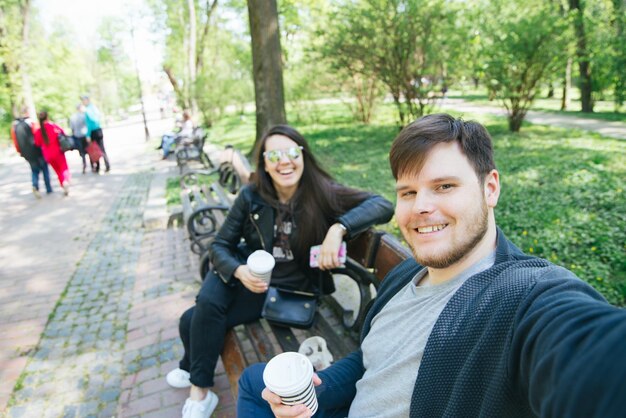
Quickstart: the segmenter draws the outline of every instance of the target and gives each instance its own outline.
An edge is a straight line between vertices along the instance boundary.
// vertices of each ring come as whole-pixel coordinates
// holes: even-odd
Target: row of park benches
[[[180,137],[176,142],[174,152],[179,170],[181,174],[189,168],[189,163],[195,161],[201,164],[204,169],[213,169],[215,166],[204,150],[204,148],[208,135],[202,127],[196,127],[193,131],[191,137]]]
[[[357,294],[358,305],[348,306],[333,295],[322,296],[313,327],[306,330],[282,327],[271,324],[263,319],[247,324],[238,326],[228,332],[222,354],[222,360],[230,385],[233,397],[237,398],[237,381],[244,368],[253,363],[269,361],[275,355],[285,351],[297,351],[302,341],[312,336],[323,336],[334,359],[339,359],[358,348],[358,339],[363,319],[372,301],[375,290],[389,270],[412,254],[391,234],[371,228],[348,242],[346,266],[332,271],[336,281],[345,281],[344,286]],[[184,224],[187,229],[191,250],[200,256],[199,268],[200,278],[204,278],[210,266],[208,247],[221,225],[241,186],[249,182],[252,171],[249,163],[243,154],[228,146],[212,169],[190,170],[181,176],[181,196]]]

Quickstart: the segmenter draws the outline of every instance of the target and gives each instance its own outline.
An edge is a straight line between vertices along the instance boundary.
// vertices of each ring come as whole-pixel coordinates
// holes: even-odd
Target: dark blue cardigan
[[[625,417],[626,409],[626,311],[609,305],[596,291],[569,271],[538,258],[527,256],[506,239],[498,228],[496,260],[493,267],[468,279],[447,304],[437,321],[428,340],[411,399],[410,416],[424,418],[447,417],[582,417]],[[364,372],[360,349],[320,373],[323,384],[317,389],[320,407],[335,408],[349,405],[356,394],[355,385]],[[372,319],[394,295],[408,283],[422,267],[413,260],[407,260],[392,270],[384,280],[375,303],[366,318],[361,339],[367,335]]]

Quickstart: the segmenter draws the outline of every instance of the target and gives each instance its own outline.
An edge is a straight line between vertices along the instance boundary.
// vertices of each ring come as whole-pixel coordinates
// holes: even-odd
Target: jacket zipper
[[[267,251],[266,248],[266,246],[263,237],[259,228],[255,221],[252,213],[249,214],[249,215],[251,223],[252,223],[256,230],[259,236],[263,250]]]

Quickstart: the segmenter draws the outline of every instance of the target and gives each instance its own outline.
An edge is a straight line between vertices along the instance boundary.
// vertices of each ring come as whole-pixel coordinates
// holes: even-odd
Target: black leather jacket
[[[257,249],[264,249],[272,254],[273,236],[275,222],[274,211],[270,205],[266,203],[256,191],[254,185],[249,185],[242,188],[237,198],[228,213],[227,218],[210,247],[211,257],[214,272],[227,284],[233,283],[235,270],[241,265],[246,263],[247,256]],[[346,241],[374,225],[388,222],[393,215],[393,204],[380,196],[372,194],[365,200],[339,217],[336,221],[344,225],[347,229]],[[324,274],[321,291],[325,294],[330,294],[335,290],[331,274]],[[307,264],[305,273],[312,284],[318,281],[319,270],[310,269]]]

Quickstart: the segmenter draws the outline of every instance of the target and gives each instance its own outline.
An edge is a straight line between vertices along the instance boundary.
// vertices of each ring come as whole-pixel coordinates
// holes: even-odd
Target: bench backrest
[[[382,281],[389,271],[405,260],[412,257],[411,251],[392,235],[388,233],[386,233],[381,236],[376,253],[373,267],[375,276],[381,281]]]
[[[348,256],[367,269],[371,271],[375,278],[375,283],[379,284],[390,270],[397,265],[408,258],[412,257],[412,252],[396,238],[389,233],[371,228],[358,236],[354,239],[348,242]]]

